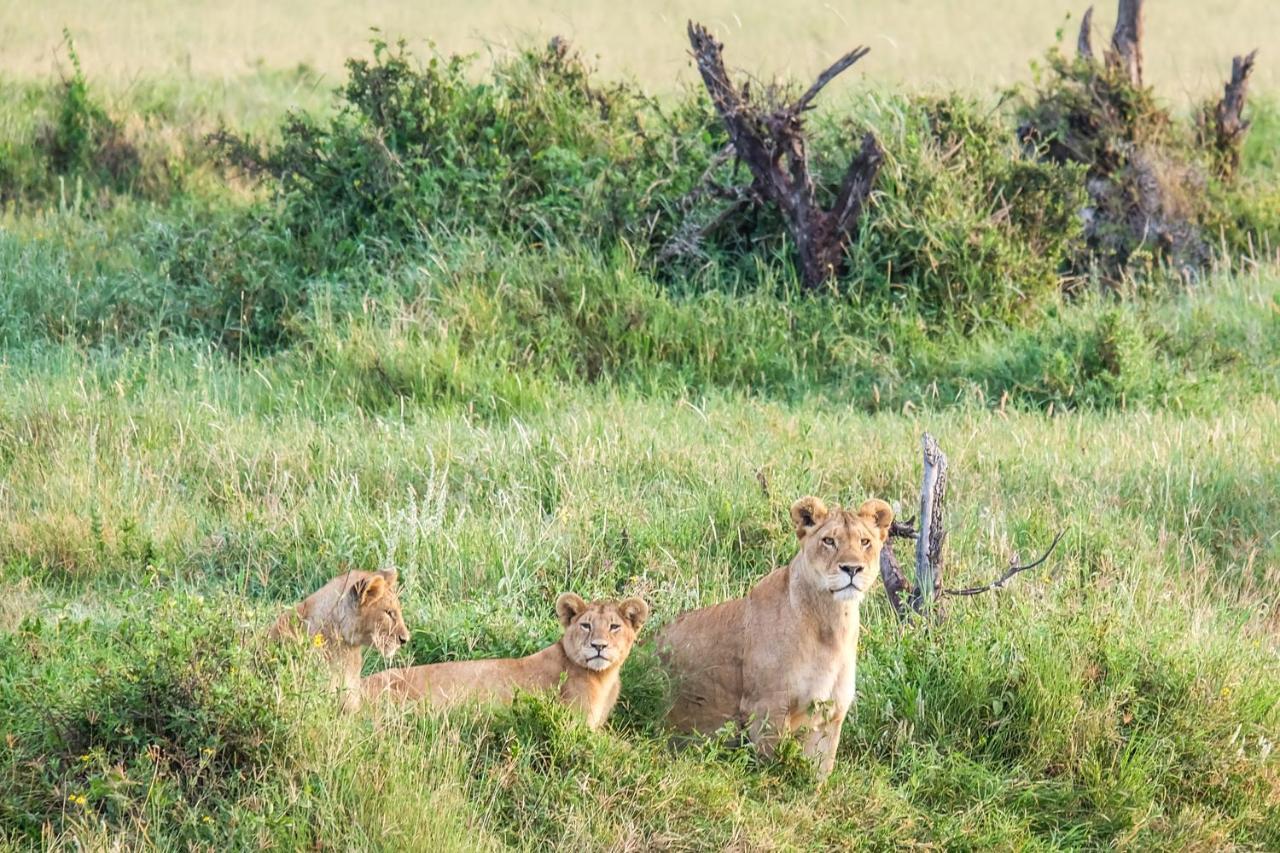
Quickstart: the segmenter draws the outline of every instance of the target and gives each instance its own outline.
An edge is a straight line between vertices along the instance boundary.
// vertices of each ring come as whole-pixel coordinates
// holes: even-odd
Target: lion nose
[[[407,644],[410,638],[407,632],[401,632],[398,637],[400,644]]]
[[[592,640],[591,645],[596,651],[601,651],[608,646],[607,642],[593,641]]]
[[[861,565],[853,564],[841,564],[840,569],[851,577],[851,578],[861,572],[865,568]]]

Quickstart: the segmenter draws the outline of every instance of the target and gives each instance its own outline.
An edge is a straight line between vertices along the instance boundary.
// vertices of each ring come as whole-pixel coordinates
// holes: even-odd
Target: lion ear
[[[624,618],[629,622],[635,631],[639,631],[649,615],[650,609],[646,602],[638,597],[630,597],[621,602],[619,609]]]
[[[825,503],[819,498],[812,496],[807,496],[799,499],[792,505],[790,513],[798,538],[802,539],[815,528],[821,525],[828,515],[828,509]]]
[[[398,579],[398,572],[394,569],[384,569],[377,572],[377,574],[384,578],[389,588],[393,590],[396,588]]]
[[[892,509],[888,503],[879,499],[869,499],[860,506],[858,515],[872,521],[879,530],[881,543],[887,541],[894,514]]]
[[[378,573],[371,576],[359,579],[352,587],[351,594],[360,606],[364,606],[386,594],[388,588],[386,580]]]
[[[585,610],[587,606],[585,601],[579,596],[569,591],[560,595],[556,602],[556,613],[562,625],[566,627],[571,623],[574,618]]]

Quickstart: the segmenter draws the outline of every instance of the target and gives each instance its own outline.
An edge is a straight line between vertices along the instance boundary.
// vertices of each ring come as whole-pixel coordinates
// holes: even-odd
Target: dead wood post
[[[881,549],[880,566],[881,574],[888,598],[896,616],[901,620],[906,617],[910,587],[902,571],[893,548],[893,538],[915,539],[917,534],[910,523],[902,523],[896,520],[891,524],[890,537]]]
[[[689,21],[688,34],[698,70],[713,103],[726,128],[737,157],[747,165],[753,176],[752,193],[778,206],[796,247],[803,281],[810,289],[826,283],[841,266],[848,240],[862,212],[884,155],[873,133],[863,135],[860,150],[847,169],[831,210],[821,208],[809,166],[803,116],[823,87],[869,52],[864,46],[847,53],[826,69],[809,89],[794,102],[769,109],[752,105],[747,88],[737,88],[730,80],[722,58],[723,47],[704,27]]]
[[[1142,45],[1144,25],[1143,0],[1118,0],[1117,18],[1110,48],[1106,55],[1107,62],[1109,66],[1122,72],[1135,88],[1141,88],[1143,84],[1143,62]]]
[[[916,542],[916,581],[912,604],[918,612],[931,613],[941,593],[943,561],[942,550],[946,535],[943,513],[947,481],[947,458],[932,435],[924,432],[921,440],[924,469],[921,496],[919,530]]]
[[[1242,115],[1246,100],[1249,77],[1252,73],[1257,49],[1246,55],[1233,57],[1231,77],[1224,86],[1224,95],[1214,109],[1214,144],[1219,153],[1222,171],[1228,176],[1234,173],[1238,167],[1244,138],[1251,123],[1243,119]]]
[[[1041,565],[1048,559],[1063,537],[1062,531],[1057,534],[1048,548],[1039,558],[1027,564],[1019,564],[1016,553],[1011,557],[1008,568],[1001,577],[985,585],[960,589],[950,589],[943,586],[943,548],[946,537],[944,513],[948,468],[947,458],[932,435],[924,433],[921,440],[924,469],[918,530],[909,522],[895,522],[891,525],[889,537],[881,551],[880,571],[891,606],[899,620],[904,620],[912,612],[938,619],[944,616],[940,603],[944,596],[972,596],[1000,589],[1014,576]],[[916,539],[915,589],[911,589],[899,564],[891,542],[895,538]]]

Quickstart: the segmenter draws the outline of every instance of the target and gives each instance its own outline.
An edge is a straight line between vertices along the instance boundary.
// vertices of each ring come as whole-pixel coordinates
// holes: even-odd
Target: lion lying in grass
[[[556,689],[563,702],[584,711],[589,728],[597,729],[604,724],[618,697],[620,686],[619,673],[650,610],[643,600],[633,597],[620,602],[604,600],[587,603],[577,595],[565,592],[556,601],[556,612],[565,631],[559,641],[525,658],[450,662],[387,670],[364,678],[364,693],[367,698],[388,697],[404,701],[422,700],[437,708],[450,707],[469,700],[509,703],[517,691],[543,691]]]
[[[658,635],[658,653],[672,676],[676,696],[667,721],[678,730],[711,733],[727,722],[737,722],[764,754],[770,754],[781,732],[798,732],[805,753],[816,761],[820,777],[825,779],[833,767],[843,721],[854,696],[860,603],[877,576],[880,551],[889,534],[893,513],[887,502],[871,499],[854,512],[826,505],[816,497],[801,498],[790,510],[801,548],[789,565],[774,570],[753,587],[746,597],[682,614]]]
[[[280,615],[270,632],[271,637],[278,639],[296,639],[305,634],[321,651],[333,669],[335,686],[341,690],[344,710],[352,710],[359,705],[362,648],[372,646],[388,659],[409,639],[396,589],[397,574],[393,569],[376,572],[350,571],[335,577],[295,607]]]

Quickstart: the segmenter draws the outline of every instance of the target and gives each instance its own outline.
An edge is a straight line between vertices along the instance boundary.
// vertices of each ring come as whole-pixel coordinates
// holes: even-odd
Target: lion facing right
[[[801,547],[790,563],[769,573],[743,598],[684,613],[665,628],[657,638],[658,652],[672,677],[676,698],[666,720],[676,729],[709,734],[731,720],[744,727],[755,745],[768,755],[782,732],[801,732],[804,753],[816,761],[820,778],[825,778],[833,768],[843,720],[854,697],[860,603],[877,577],[880,552],[887,538],[894,513],[886,502],[872,498],[853,511],[827,506],[815,496],[796,500],[790,512]]]

